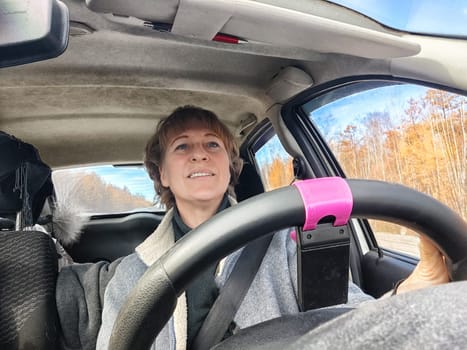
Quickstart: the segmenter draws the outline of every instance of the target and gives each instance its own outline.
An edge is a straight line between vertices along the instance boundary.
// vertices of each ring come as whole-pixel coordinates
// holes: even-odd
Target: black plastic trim
[[[397,259],[406,263],[411,264],[415,267],[419,261],[419,258],[405,254],[402,252],[389,249],[385,248],[380,248],[384,255],[385,256],[391,257]]]
[[[95,262],[103,260],[108,261],[113,261],[120,257],[128,255],[155,230],[162,220],[164,214],[156,214],[148,212],[139,212],[128,215],[110,217],[95,219],[87,223],[83,229],[78,242],[65,246],[68,252],[72,257],[75,262],[83,263],[90,262]]]
[[[362,259],[362,270],[365,275],[365,279],[362,286],[363,291],[372,296],[378,298],[390,290],[394,288],[396,282],[406,278],[411,272],[414,269],[415,265],[409,262],[407,262],[391,255],[385,255],[381,257],[378,252],[373,250],[364,255]]]
[[[92,223],[92,221],[97,221],[105,219],[114,219],[123,218],[137,214],[146,214],[153,215],[161,217],[165,215],[165,211],[137,210],[134,211],[124,212],[109,213],[97,214],[92,214],[89,219]]]
[[[462,95],[467,96],[467,91],[460,89],[438,84],[407,78],[384,75],[375,75],[370,74],[366,75],[351,76],[340,78],[318,85],[312,87],[304,91],[291,100],[283,107],[283,111],[289,111],[297,107],[300,107],[307,102],[315,98],[328,92],[350,84],[380,81],[383,85],[384,83],[403,84],[414,84],[434,88],[440,89]],[[286,115],[287,113],[282,114]]]
[[[2,56],[0,60],[0,68],[25,64],[57,57],[63,53],[67,47],[68,43],[69,25],[69,13],[68,8],[63,2],[56,0],[52,0],[51,31],[44,37],[27,42],[2,48],[1,52]]]
[[[242,145],[242,149],[246,147],[251,150],[253,155],[269,140],[276,134],[271,123],[269,119],[264,119],[255,129],[252,133],[250,133],[248,137]]]

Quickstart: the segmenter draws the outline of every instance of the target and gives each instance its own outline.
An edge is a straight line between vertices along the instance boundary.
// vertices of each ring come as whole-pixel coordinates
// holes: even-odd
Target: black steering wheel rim
[[[121,309],[113,328],[109,348],[117,349],[149,348],[157,335],[169,319],[175,309],[177,297],[182,294],[185,288],[200,272],[213,263],[255,239],[281,229],[294,226],[302,226],[305,220],[305,209],[300,193],[295,186],[289,186],[256,196],[220,213],[194,230],[175,245],[144,273]],[[353,197],[352,217],[377,219],[391,222],[406,226],[430,238],[447,258],[448,268],[452,280],[467,280],[467,223],[449,208],[431,197],[402,185],[370,180],[346,180]]]

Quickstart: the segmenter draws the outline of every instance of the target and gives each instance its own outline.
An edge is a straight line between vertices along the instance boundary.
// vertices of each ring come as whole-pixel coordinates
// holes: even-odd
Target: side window
[[[347,176],[351,178],[373,179],[401,183],[433,196],[467,219],[467,119],[466,115],[467,97],[432,88],[410,84],[380,82],[369,83],[355,83],[338,89],[312,100],[302,107],[323,135]],[[418,256],[418,238],[416,234],[400,226],[372,220],[370,222],[379,246]]]
[[[259,172],[266,191],[289,185],[294,181],[293,158],[285,151],[276,134],[274,135],[255,152],[255,157]]]

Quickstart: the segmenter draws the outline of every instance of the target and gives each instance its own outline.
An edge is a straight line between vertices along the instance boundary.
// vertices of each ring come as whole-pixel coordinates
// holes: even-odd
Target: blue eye
[[[178,150],[185,150],[189,147],[188,146],[187,144],[180,144],[176,146],[175,148],[176,152]]]
[[[207,146],[210,148],[216,148],[220,147],[219,143],[214,141],[210,141],[212,142],[208,142]]]

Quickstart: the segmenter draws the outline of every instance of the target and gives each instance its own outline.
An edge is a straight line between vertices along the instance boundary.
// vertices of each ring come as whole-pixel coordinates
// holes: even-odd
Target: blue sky
[[[376,112],[387,113],[396,120],[402,118],[405,114],[408,100],[412,98],[416,100],[424,96],[428,88],[422,86],[410,85],[394,85],[365,91],[339,99],[322,107],[312,111],[312,118],[319,127],[324,136],[328,139],[335,134],[343,131],[347,125],[358,125],[371,113]],[[331,114],[334,118],[330,121],[328,121]]]
[[[445,35],[460,35],[467,36],[467,0],[362,0],[329,0],[363,13],[388,26],[412,32],[431,33]]]

